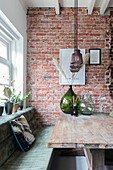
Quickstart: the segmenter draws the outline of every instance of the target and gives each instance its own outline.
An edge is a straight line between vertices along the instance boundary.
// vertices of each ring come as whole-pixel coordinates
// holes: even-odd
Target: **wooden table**
[[[113,149],[113,118],[103,113],[96,113],[90,116],[79,115],[78,117],[74,117],[70,115],[62,113],[59,117],[53,130],[48,143],[48,147],[51,148],[80,148],[84,149],[85,154],[87,158],[88,162],[89,169],[94,170],[104,170],[104,150],[107,149]],[[89,148],[91,152],[91,157],[89,153],[89,152]]]

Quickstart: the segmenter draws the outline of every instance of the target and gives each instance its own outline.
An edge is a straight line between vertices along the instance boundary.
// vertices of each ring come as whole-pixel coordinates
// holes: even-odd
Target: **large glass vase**
[[[73,90],[72,87],[72,86],[71,84],[68,90],[64,96],[62,98],[60,103],[60,107],[63,112],[69,114],[71,114],[71,110],[73,107],[73,95],[76,101],[76,95]]]
[[[81,108],[81,113],[84,115],[90,115],[95,111],[95,107],[94,103],[91,98],[91,95],[83,95],[83,96],[82,100],[80,104]]]

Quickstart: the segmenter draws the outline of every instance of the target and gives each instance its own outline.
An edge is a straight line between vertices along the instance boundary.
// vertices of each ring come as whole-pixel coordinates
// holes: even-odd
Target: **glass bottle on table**
[[[95,106],[93,100],[92,101],[91,95],[83,95],[82,100],[80,104],[81,108],[81,114],[86,115],[92,115],[95,110]]]

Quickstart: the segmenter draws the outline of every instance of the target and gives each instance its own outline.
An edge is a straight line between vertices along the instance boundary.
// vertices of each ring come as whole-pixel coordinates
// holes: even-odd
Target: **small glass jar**
[[[83,96],[82,100],[80,104],[81,108],[81,114],[86,115],[90,115],[95,111],[95,107],[94,103],[91,98],[91,95],[83,95]]]

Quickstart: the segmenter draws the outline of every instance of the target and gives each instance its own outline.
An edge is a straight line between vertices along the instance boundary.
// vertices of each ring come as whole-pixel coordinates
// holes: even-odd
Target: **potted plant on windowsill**
[[[4,91],[4,96],[7,98],[1,100],[7,101],[4,103],[4,105],[5,111],[7,115],[8,115],[12,114],[13,104],[12,100],[11,102],[12,94],[12,90],[8,87],[4,87],[3,93]]]
[[[29,91],[31,92],[27,92],[29,93],[22,98],[20,98],[18,109],[18,110],[22,110],[23,108],[23,101],[27,99],[31,94],[33,92]]]
[[[17,112],[19,102],[21,93],[20,91],[18,95],[16,95],[13,93],[11,101],[13,102],[13,113]]]
[[[26,95],[22,98],[20,98],[21,94],[21,90],[18,95],[13,94],[11,101],[14,103],[13,107],[13,111],[14,113],[18,111],[16,110],[22,110],[23,108],[23,101],[27,99],[31,94],[31,91]]]

